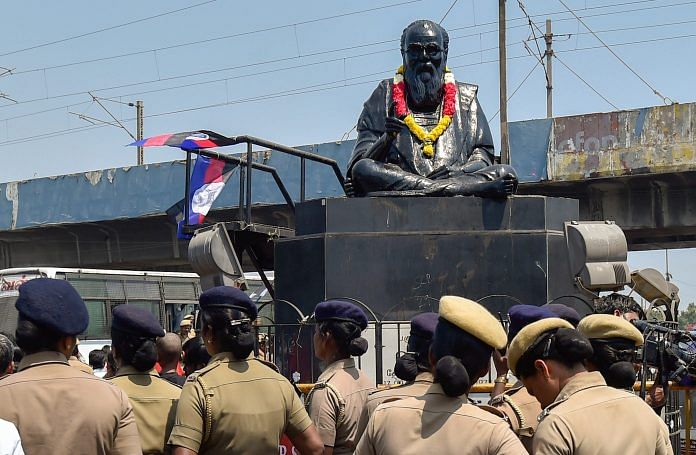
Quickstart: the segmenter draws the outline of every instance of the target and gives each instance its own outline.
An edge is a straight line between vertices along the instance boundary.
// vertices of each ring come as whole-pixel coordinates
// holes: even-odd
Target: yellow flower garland
[[[426,132],[424,128],[417,124],[412,114],[409,112],[403,119],[410,131],[423,145],[423,152],[426,157],[430,158],[434,158],[434,147],[433,145],[446,130],[450,126],[452,119],[452,115],[443,115],[436,126],[430,132]],[[403,80],[404,68],[402,64],[397,70],[397,78],[395,78],[395,85],[398,79],[401,83]],[[453,84],[454,79],[449,68],[445,68],[446,76],[446,82],[449,78]]]

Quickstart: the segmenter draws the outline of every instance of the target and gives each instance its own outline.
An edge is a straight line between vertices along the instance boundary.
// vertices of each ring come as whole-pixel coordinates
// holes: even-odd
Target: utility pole
[[[143,139],[143,101],[136,101],[136,106],[137,128],[136,135],[138,141]],[[137,146],[137,165],[144,165],[144,151],[142,146]]]
[[[547,91],[547,118],[553,118],[553,110],[552,93],[553,87],[552,80],[552,62],[553,52],[552,45],[553,37],[551,25],[551,19],[546,18],[546,28],[544,37],[546,45],[546,50],[545,54],[546,60],[546,71],[547,83],[546,87]]]
[[[510,164],[507,116],[507,89],[506,66],[506,0],[499,0],[499,51],[500,85],[500,119],[501,147],[500,156],[502,164]]]

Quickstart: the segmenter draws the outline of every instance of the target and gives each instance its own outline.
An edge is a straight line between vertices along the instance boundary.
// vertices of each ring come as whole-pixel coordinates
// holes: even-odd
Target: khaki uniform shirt
[[[19,365],[19,372],[0,381],[0,418],[14,423],[19,431],[25,452],[32,455],[128,455],[141,454],[140,441],[132,408],[125,393],[108,382],[78,370],[69,365],[64,355],[58,352],[43,352],[24,356]]]
[[[94,374],[93,370],[90,365],[86,364],[78,359],[78,358],[74,356],[70,356],[68,360],[69,365],[74,367],[89,374]]]
[[[410,397],[418,397],[424,395],[428,389],[433,383],[433,375],[429,372],[420,372],[414,381],[387,389],[370,393],[367,400],[368,417],[372,416],[376,408],[383,403]]]
[[[171,445],[184,447],[201,454],[224,454],[228,453],[251,454],[277,454],[281,436],[285,433],[291,438],[302,433],[311,425],[311,421],[289,381],[266,365],[252,358],[237,360],[228,352],[214,355],[206,367],[189,376],[183,388],[177,408],[175,424],[168,442]]]
[[[517,382],[512,388],[502,394],[492,398],[489,404],[503,412],[507,417],[511,428],[518,436],[527,450],[531,452],[532,448],[532,438],[536,430],[538,423],[538,417],[542,411],[541,406],[537,399],[530,394],[521,382]]]
[[[312,420],[317,427],[320,436],[325,446],[334,447],[334,454],[352,454],[368,420],[366,403],[369,392],[374,390],[374,382],[361,371],[356,368],[354,359],[350,358],[337,361],[329,365],[319,377],[317,383],[308,395],[306,405]]]
[[[628,392],[607,386],[599,372],[582,372],[571,378],[561,391],[555,401],[543,411],[533,442],[534,455],[552,454],[556,455],[571,454],[577,455],[622,454],[673,454],[666,425],[642,399]]]
[[[423,396],[403,399],[382,404],[374,412],[355,452],[356,455],[379,454],[427,454],[508,455],[526,455],[527,451],[503,419],[468,402],[466,394],[459,397],[450,397],[445,394],[440,384],[433,384]]]
[[[161,378],[154,369],[148,372],[140,372],[131,366],[122,366],[110,381],[126,393],[132,405],[142,445],[143,454],[164,454],[167,441],[174,423],[177,402],[181,393],[181,388]]]

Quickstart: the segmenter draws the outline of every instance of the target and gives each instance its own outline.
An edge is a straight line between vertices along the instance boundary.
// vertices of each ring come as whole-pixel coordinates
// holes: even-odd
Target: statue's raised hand
[[[395,117],[387,117],[385,121],[385,131],[394,138],[402,129],[408,126],[401,120]]]

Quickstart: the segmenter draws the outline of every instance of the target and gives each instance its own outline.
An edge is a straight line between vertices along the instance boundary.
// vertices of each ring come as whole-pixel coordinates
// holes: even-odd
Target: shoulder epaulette
[[[569,398],[569,395],[564,395],[543,409],[542,413],[537,417],[538,422],[540,422],[544,419],[549,415],[551,414],[552,409],[564,402]]]
[[[281,373],[278,367],[273,363],[269,361],[264,360],[260,358],[255,357],[253,360],[255,360],[268,367],[277,373]]]
[[[310,405],[314,392],[318,390],[326,389],[334,394],[336,397],[339,407],[337,415],[337,423],[341,423],[345,418],[345,410],[346,404],[345,400],[342,395],[337,388],[328,382],[317,382],[307,395],[305,403],[305,406],[308,410]]]
[[[198,370],[191,374],[187,377],[186,382],[194,382],[200,376],[212,370],[220,364],[220,361],[215,361]]]

